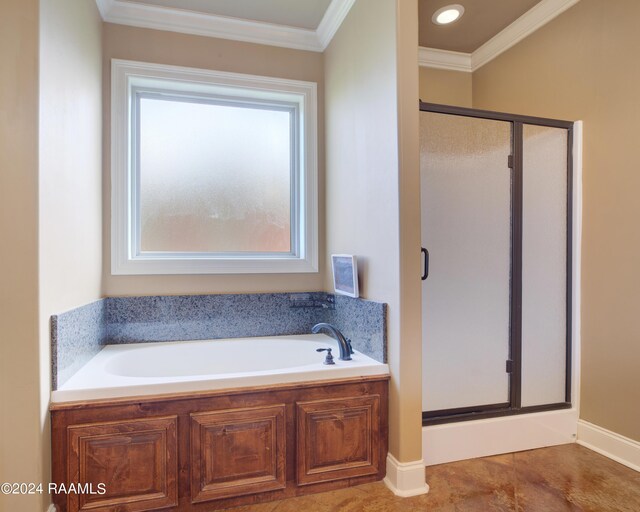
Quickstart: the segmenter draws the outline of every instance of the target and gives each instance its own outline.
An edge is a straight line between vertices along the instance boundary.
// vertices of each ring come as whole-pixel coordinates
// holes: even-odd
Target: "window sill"
[[[188,274],[240,274],[297,273],[318,273],[318,262],[311,259],[288,258],[284,257],[262,258],[204,258],[174,258],[170,259],[146,258],[112,261],[111,275],[135,275]]]

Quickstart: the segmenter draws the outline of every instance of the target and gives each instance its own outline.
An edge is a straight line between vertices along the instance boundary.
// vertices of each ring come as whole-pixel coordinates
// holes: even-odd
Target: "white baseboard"
[[[461,460],[526,450],[575,442],[577,427],[578,413],[576,409],[561,410],[453,423],[423,427],[423,456],[426,466],[434,465]]]
[[[579,420],[578,423],[577,443],[583,446],[603,455],[636,471],[640,471],[640,442],[628,438],[583,420]]]
[[[384,482],[389,489],[396,495],[402,497],[410,497],[425,494],[429,491],[429,487],[426,483],[425,478],[425,466],[423,460],[406,463],[399,462],[390,452],[387,456],[386,467],[386,476]]]

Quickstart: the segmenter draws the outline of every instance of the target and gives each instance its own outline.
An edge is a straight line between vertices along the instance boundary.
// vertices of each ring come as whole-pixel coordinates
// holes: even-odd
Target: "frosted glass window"
[[[422,235],[423,246],[430,251],[430,273],[423,285],[423,411],[435,411],[509,402],[509,378],[505,366],[509,353],[510,321],[511,223],[511,172],[508,165],[511,143],[511,125],[506,122],[424,112],[420,112]]]
[[[111,272],[116,275],[318,273],[317,83],[311,82],[113,59],[111,63],[111,194]]]
[[[566,284],[567,262],[567,130],[558,128],[523,125],[523,205],[522,296],[522,407],[565,402],[566,354],[566,309],[567,293]]]
[[[140,250],[147,251],[225,253],[287,253],[291,251],[291,213],[292,151],[292,110],[285,108],[261,108],[231,103],[192,101],[188,99],[141,96],[139,100],[139,170]]]

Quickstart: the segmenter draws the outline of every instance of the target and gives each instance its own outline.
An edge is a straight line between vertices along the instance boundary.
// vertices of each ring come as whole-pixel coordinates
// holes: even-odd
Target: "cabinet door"
[[[191,497],[193,503],[281,489],[286,486],[285,462],[286,458],[285,427],[285,405],[271,406],[218,411],[191,414]]]
[[[297,484],[302,485],[376,474],[380,465],[379,445],[380,441],[380,398],[377,394],[371,396],[303,402],[297,402]]]
[[[95,512],[104,512],[116,510],[120,512],[133,512],[150,511],[178,505],[177,474],[177,416],[159,418],[76,425],[68,426],[68,485],[82,486],[80,493],[70,492],[67,498],[68,512],[91,510]],[[103,484],[105,492],[101,494],[101,487],[97,484]]]

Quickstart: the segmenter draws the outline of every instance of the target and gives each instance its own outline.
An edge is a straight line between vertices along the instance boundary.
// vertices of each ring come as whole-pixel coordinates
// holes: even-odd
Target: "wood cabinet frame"
[[[375,418],[379,417],[380,399],[379,395],[372,395],[297,403],[297,460],[296,469],[298,486],[359,476],[376,474],[380,465],[380,455],[376,448],[379,443],[379,425]]]
[[[177,464],[177,416],[75,425],[68,427],[68,481],[75,483],[89,483],[91,487],[89,493],[68,493],[67,506],[70,510],[106,512],[116,509],[123,512],[133,512],[170,507],[178,505]],[[98,485],[102,483],[111,487],[121,484],[125,477],[129,492],[118,492],[112,497],[101,495]],[[140,462],[149,460],[153,463],[148,467],[142,466]],[[127,458],[121,456],[125,451],[132,456]],[[104,463],[96,464],[97,459]]]
[[[285,404],[271,406],[196,413],[191,413],[191,498],[193,503],[281,489],[286,487],[285,470],[286,448],[285,425]],[[250,445],[250,453],[233,453],[242,441]],[[227,459],[224,464],[215,464],[223,458]],[[241,438],[235,443],[235,437]]]
[[[159,427],[155,422],[171,420],[175,425],[177,453],[176,469],[177,483],[177,505],[166,504],[152,508],[117,508],[124,511],[162,510],[182,512],[202,512],[275,500],[350,486],[382,479],[385,475],[385,464],[388,442],[388,375],[330,381],[310,382],[248,389],[238,389],[182,394],[51,404],[53,482],[70,484],[77,475],[69,473],[73,436],[69,434],[79,427],[92,428],[97,425],[141,425],[143,421]],[[254,461],[246,465],[242,460],[246,453],[232,461],[233,470],[220,480],[210,468],[211,482],[203,477],[202,439],[210,444],[218,442],[206,437],[217,429],[224,429],[226,424],[241,432],[241,443],[252,445],[252,435],[270,439],[271,446],[268,458],[255,450],[249,454]],[[364,429],[369,432],[361,445],[367,448],[351,453],[334,430],[346,416],[356,435]],[[51,496],[61,512],[76,512],[75,502],[68,503],[68,495],[59,494]],[[314,445],[315,440],[300,434],[300,420],[320,429],[314,435],[325,444]],[[319,461],[310,472],[300,473],[299,467],[310,467],[306,461]],[[334,445],[336,449],[334,456],[326,451]],[[319,451],[314,453],[313,446],[319,446]]]

